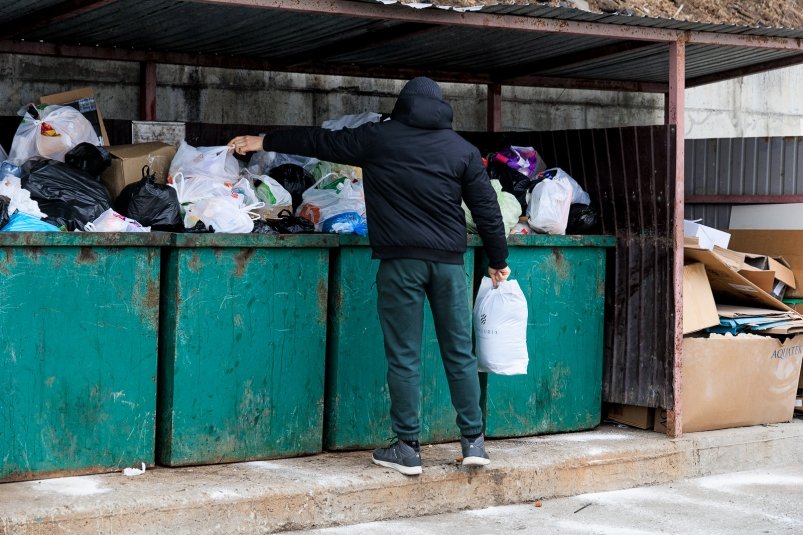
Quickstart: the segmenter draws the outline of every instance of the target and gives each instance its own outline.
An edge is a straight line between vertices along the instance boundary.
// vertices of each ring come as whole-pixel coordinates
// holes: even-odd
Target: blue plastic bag
[[[5,232],[26,232],[30,231],[43,232],[60,232],[59,228],[36,217],[22,212],[17,212],[10,216],[9,221],[0,231]]]
[[[368,232],[366,219],[362,217],[359,213],[351,211],[338,214],[327,219],[322,222],[322,230],[324,233],[355,234],[361,236],[367,236]]]

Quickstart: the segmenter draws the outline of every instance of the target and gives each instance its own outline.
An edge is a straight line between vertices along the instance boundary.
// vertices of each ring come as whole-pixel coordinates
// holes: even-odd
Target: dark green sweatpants
[[[387,380],[391,401],[390,413],[393,429],[398,438],[407,441],[418,440],[420,431],[419,405],[420,401],[420,365],[425,297],[429,300],[441,354],[449,385],[452,403],[457,413],[457,425],[463,435],[475,435],[482,432],[482,417],[479,402],[480,390],[476,359],[472,350],[471,319],[464,266],[412,259],[381,260],[377,275],[378,309],[388,366]]]

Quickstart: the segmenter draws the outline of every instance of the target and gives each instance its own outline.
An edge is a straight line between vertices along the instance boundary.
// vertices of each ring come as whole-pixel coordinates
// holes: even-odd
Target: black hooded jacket
[[[399,96],[389,121],[366,124],[356,128],[331,131],[318,128],[299,128],[266,134],[263,143],[264,150],[313,157],[323,160],[361,167],[363,171],[369,238],[374,259],[409,258],[456,264],[462,264],[467,245],[465,216],[461,203],[462,198],[470,210],[487,253],[490,267],[497,269],[506,267],[507,247],[502,218],[495,191],[483,166],[479,151],[452,130],[452,109],[444,100],[419,95]]]

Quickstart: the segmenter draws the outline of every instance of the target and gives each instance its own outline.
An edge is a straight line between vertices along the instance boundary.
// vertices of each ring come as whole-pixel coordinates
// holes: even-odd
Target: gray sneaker
[[[373,463],[382,466],[394,469],[405,475],[418,475],[422,473],[422,467],[420,451],[400,440],[385,448],[378,448],[373,451],[372,458]]]
[[[464,466],[482,466],[487,465],[491,462],[485,449],[484,442],[484,435],[481,435],[475,439],[469,439],[465,437],[461,437],[461,445],[463,457],[462,464]]]

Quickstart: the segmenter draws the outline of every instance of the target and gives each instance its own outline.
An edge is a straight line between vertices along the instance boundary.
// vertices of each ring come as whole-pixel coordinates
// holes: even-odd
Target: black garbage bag
[[[271,224],[266,221],[262,220],[254,220],[254,227],[252,233],[258,234],[271,235],[276,235],[280,233],[275,228]]]
[[[59,161],[53,160],[31,160],[23,166],[24,174],[21,180],[22,187],[30,191],[32,199],[38,202],[40,210],[49,216],[43,220],[58,227],[63,227],[70,231],[83,230],[85,224],[94,220],[112,206],[107,190],[98,177]]]
[[[194,226],[190,228],[184,229],[184,232],[189,233],[215,233],[214,228],[210,225],[208,228],[200,219]]]
[[[311,187],[315,181],[312,175],[302,167],[294,164],[282,164],[269,170],[268,175],[278,182],[281,185],[291,194],[293,210],[295,211],[302,202],[302,196],[303,192]]]
[[[9,197],[0,194],[0,230],[9,222],[9,216],[8,209],[11,201]]]
[[[156,183],[156,177],[151,172],[150,168],[146,164],[141,171],[143,177],[140,181],[127,185],[116,198],[114,204],[114,210],[121,214],[155,230],[178,232],[184,230],[176,190],[168,185]]]
[[[570,206],[566,230],[566,234],[596,234],[600,232],[599,217],[597,211],[589,205],[575,203]]]
[[[496,160],[491,159],[488,164],[487,171],[491,179],[499,181],[503,191],[513,194],[517,199],[522,207],[522,211],[520,215],[526,215],[527,205],[527,193],[543,178],[538,178],[536,173],[529,177],[513,169],[504,163]]]
[[[303,217],[293,215],[289,210],[283,210],[278,215],[278,219],[270,219],[265,221],[265,224],[269,226],[281,234],[290,234],[311,233],[315,231],[315,226],[313,222]]]
[[[84,142],[79,144],[65,154],[65,163],[71,166],[84,171],[94,176],[99,177],[101,173],[111,165],[111,155],[105,148]]]

